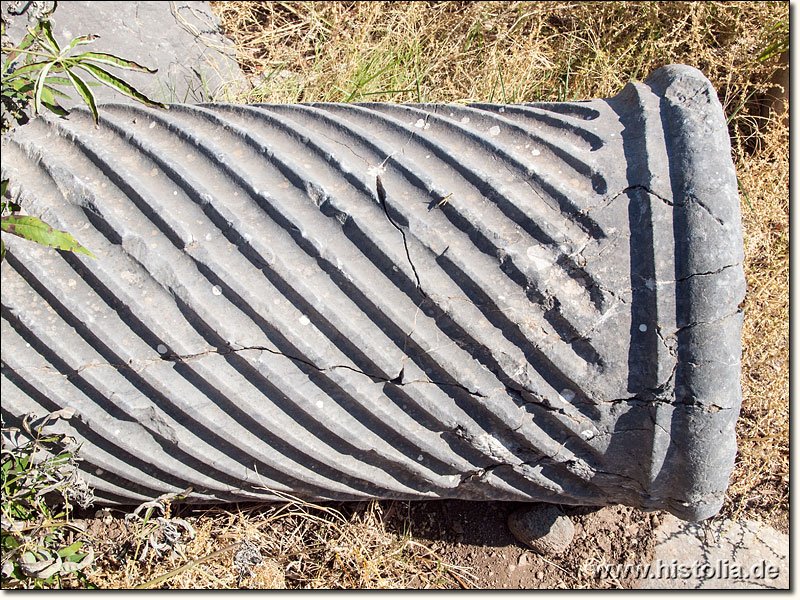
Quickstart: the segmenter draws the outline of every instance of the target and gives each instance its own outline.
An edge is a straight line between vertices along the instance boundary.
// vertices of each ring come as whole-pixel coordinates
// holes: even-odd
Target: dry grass
[[[743,337],[743,408],[738,426],[739,452],[723,516],[755,518],[785,528],[788,523],[789,440],[788,348],[789,198],[788,125],[773,113],[765,113],[761,99],[780,61],[756,59],[771,38],[768,29],[788,16],[788,3],[722,2],[535,2],[211,2],[239,51],[239,61],[253,84],[253,90],[229,90],[225,99],[246,102],[346,101],[429,102],[519,102],[580,99],[615,95],[630,80],[641,79],[663,64],[684,63],[700,68],[716,87],[730,120],[734,159],[741,184],[748,289]],[[104,566],[101,587],[132,587],[233,543],[250,539],[272,560],[239,582],[234,549],[195,565],[159,585],[171,588],[272,587],[337,588],[458,587],[472,584],[468,572],[441,564],[432,552],[402,533],[387,528],[388,514],[403,504],[375,503],[338,510],[291,501],[287,505],[233,510],[218,508],[187,518],[197,526],[197,538],[173,559]]]
[[[101,535],[107,545],[91,579],[94,584],[105,589],[127,589],[142,585],[152,589],[218,589],[222,588],[305,589],[384,589],[469,587],[473,582],[468,568],[444,563],[432,550],[408,536],[386,528],[390,519],[402,522],[402,503],[373,501],[360,504],[318,505],[290,498],[282,504],[190,509],[182,517],[196,526],[196,538],[172,556],[156,557],[152,555],[144,561],[136,561],[130,549],[137,536],[135,529],[121,536]],[[248,561],[245,552],[254,559]]]

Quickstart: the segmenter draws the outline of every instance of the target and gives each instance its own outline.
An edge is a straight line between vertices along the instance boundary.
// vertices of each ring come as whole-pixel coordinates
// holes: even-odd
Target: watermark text
[[[675,559],[671,560],[659,559],[649,564],[630,563],[620,564],[600,564],[595,569],[595,577],[603,579],[625,579],[629,578],[659,580],[678,579],[711,579],[756,581],[775,580],[780,576],[780,570],[778,566],[765,560],[752,564],[745,565],[739,564],[727,559],[722,559],[712,562],[703,562],[696,560],[690,564],[682,563]]]

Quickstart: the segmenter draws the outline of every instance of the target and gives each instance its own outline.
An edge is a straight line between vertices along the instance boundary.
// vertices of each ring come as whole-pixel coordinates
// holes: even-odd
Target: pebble
[[[556,556],[562,554],[571,543],[575,532],[573,522],[555,505],[541,503],[543,504],[533,504],[510,514],[508,520],[509,529],[516,539],[540,554]]]

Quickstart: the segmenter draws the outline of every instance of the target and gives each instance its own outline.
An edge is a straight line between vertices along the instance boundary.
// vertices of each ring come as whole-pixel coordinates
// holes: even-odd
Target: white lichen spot
[[[73,288],[75,287],[77,283],[75,279],[70,279],[68,282],[68,286]]]
[[[505,108],[504,107],[500,107],[499,110],[500,113],[504,113],[505,112]]]
[[[542,153],[536,148],[535,148],[531,150],[531,154],[534,156],[538,156]]]
[[[417,461],[422,462],[424,458],[423,455],[418,455],[417,460]]]
[[[212,293],[217,296],[221,295],[222,293],[221,287],[217,285],[213,285],[215,286],[212,286]]]
[[[568,403],[573,401],[576,395],[574,391],[568,388],[566,388],[560,391],[560,395],[564,401],[568,402]]]
[[[496,136],[500,134],[500,127],[495,125],[489,129],[489,134],[492,136]]]
[[[99,468],[98,467],[95,471],[95,474],[99,476],[103,475],[104,471],[103,469]]]
[[[321,409],[322,407],[323,409],[324,404],[322,400],[318,400],[316,403],[316,407]]]
[[[164,354],[166,353],[168,349],[165,345],[161,344],[160,343],[157,347],[157,349],[158,353],[163,355]]]
[[[639,331],[642,332],[646,332],[647,330],[648,329],[646,324],[640,324],[639,327]]]
[[[299,323],[304,326],[310,324],[310,320],[306,315],[302,315],[299,319]]]
[[[418,119],[415,124],[416,127],[419,128],[423,128],[425,125],[425,121],[422,119]]]
[[[550,267],[553,262],[551,257],[547,251],[543,247],[534,245],[527,248],[526,254],[533,267],[538,270],[542,270]]]
[[[178,191],[176,190],[173,191],[173,196],[177,196],[178,195]]]
[[[368,175],[375,177],[385,172],[386,170],[385,166],[379,165],[371,165],[367,171]]]
[[[461,123],[465,123],[464,124],[471,122],[470,121],[469,117],[465,116],[461,119]]]
[[[424,127],[424,130],[428,130],[430,127],[430,123],[426,123]]]
[[[588,429],[581,432],[581,437],[585,440],[589,440],[596,436],[595,435],[595,434],[592,430]]]

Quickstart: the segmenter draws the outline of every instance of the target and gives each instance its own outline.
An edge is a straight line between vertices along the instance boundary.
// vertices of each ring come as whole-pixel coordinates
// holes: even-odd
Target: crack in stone
[[[676,335],[682,332],[698,325],[709,325],[719,323],[726,320],[731,318],[743,312],[741,309],[737,308],[734,312],[724,315],[718,318],[711,321],[696,321],[679,328],[669,335]]]
[[[57,372],[67,378],[76,376],[86,369],[106,367],[121,369],[129,369],[138,373],[148,366],[161,362],[185,362],[212,355],[224,356],[230,354],[249,351],[265,351],[303,364],[321,373],[332,371],[338,369],[346,369],[377,381],[402,387],[411,384],[429,384],[438,386],[455,387],[460,389],[475,397],[482,398],[489,397],[479,392],[470,390],[461,384],[434,381],[429,379],[421,379],[402,382],[405,367],[401,367],[399,374],[393,378],[368,373],[357,368],[347,365],[335,365],[327,367],[320,367],[305,359],[294,356],[263,346],[244,346],[239,348],[215,348],[192,354],[180,355],[172,353],[156,358],[141,358],[131,359],[126,363],[92,363],[80,366],[67,373]],[[18,371],[35,370],[58,371],[52,367],[48,366],[40,367],[26,367],[15,369]],[[138,370],[134,367],[135,363],[144,364]]]
[[[344,143],[339,140],[320,132],[318,132],[321,136],[327,139],[344,147],[348,150],[355,156],[366,163],[369,167],[370,164],[368,160],[364,157],[355,152],[350,146]]]
[[[588,214],[589,212],[598,208],[605,208],[620,196],[629,192],[636,190],[641,190],[660,200],[669,206],[685,207],[689,204],[694,203],[706,211],[719,225],[724,226],[723,220],[718,217],[702,202],[694,196],[687,198],[685,202],[675,202],[659,194],[643,184],[636,184],[627,187],[582,210],[582,214]]]
[[[673,281],[677,283],[686,281],[694,277],[699,276],[704,276],[715,275],[719,274],[725,270],[728,269],[742,266],[742,263],[735,263],[730,265],[726,265],[717,269],[713,271],[703,272],[694,273],[678,279]]]
[[[376,175],[376,186],[377,196],[387,218],[390,222],[401,234],[405,251],[409,265],[410,265],[416,280],[417,289],[422,295],[427,297],[427,295],[422,289],[419,276],[410,256],[406,235],[402,228],[391,218],[386,203],[386,193],[379,175]]]

